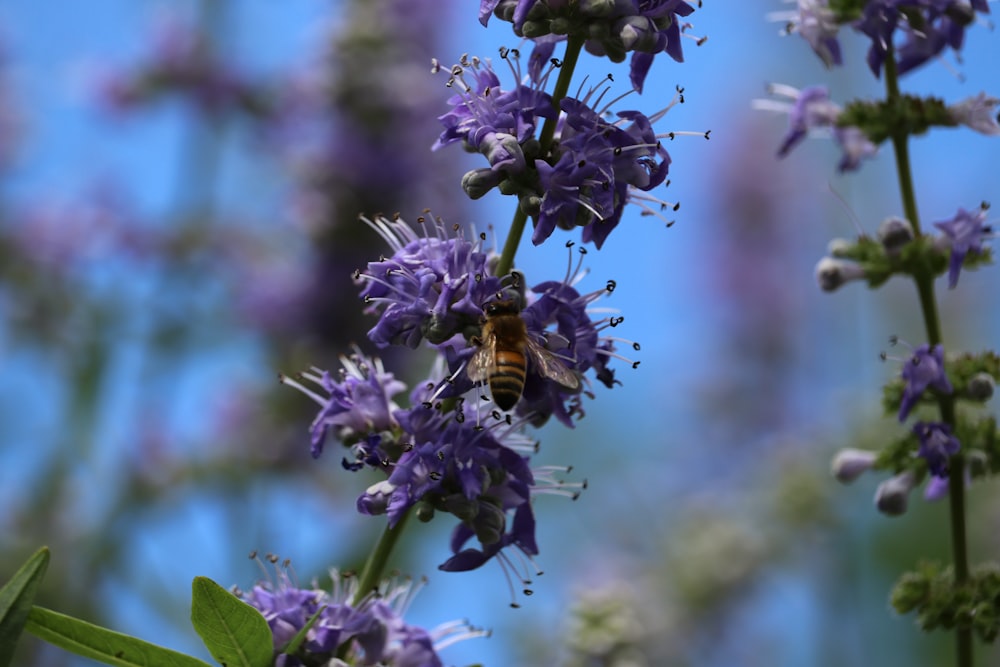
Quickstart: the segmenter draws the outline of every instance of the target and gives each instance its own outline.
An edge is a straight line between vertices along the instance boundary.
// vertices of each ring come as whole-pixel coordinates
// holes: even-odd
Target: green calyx
[[[890,598],[893,608],[901,614],[916,613],[918,625],[926,631],[942,628],[948,630],[961,628],[974,631],[983,641],[992,643],[1000,633],[1000,568],[995,564],[987,564],[974,568],[966,582],[957,585],[952,567],[944,567],[937,563],[919,563],[915,570],[904,574],[893,589]]]
[[[951,116],[944,101],[940,98],[932,97],[923,98],[911,95],[902,95],[894,100],[870,101],[851,101],[844,109],[836,122],[839,127],[853,126],[861,129],[869,140],[877,145],[891,138],[923,135],[933,126],[956,127],[957,123]]]

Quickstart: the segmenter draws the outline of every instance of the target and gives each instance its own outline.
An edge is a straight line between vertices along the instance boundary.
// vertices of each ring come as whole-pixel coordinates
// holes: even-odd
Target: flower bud
[[[827,247],[827,251],[830,256],[836,258],[843,258],[850,249],[854,247],[855,243],[848,239],[842,238],[835,238],[830,240]]]
[[[463,176],[461,185],[463,189],[472,200],[479,199],[495,187],[504,179],[504,175],[489,168],[481,168],[469,171]]]
[[[357,508],[360,513],[373,516],[387,513],[392,494],[397,487],[387,480],[383,480],[369,487],[363,495],[358,498],[357,503]]]
[[[914,235],[912,227],[908,221],[899,217],[888,217],[879,226],[877,233],[877,237],[887,252],[893,254],[897,252],[905,245],[914,239]]]
[[[851,448],[846,448],[837,452],[831,462],[831,471],[834,477],[839,481],[846,484],[852,482],[863,473],[871,469],[877,458],[875,452]]]
[[[824,256],[817,265],[815,272],[816,278],[822,290],[828,292],[834,291],[843,285],[853,280],[863,279],[865,275],[864,269],[857,264]]]
[[[979,372],[970,378],[967,387],[967,394],[972,400],[984,402],[990,399],[994,393],[995,385],[995,380],[991,375],[985,372]]]
[[[909,495],[915,486],[916,482],[914,474],[908,470],[880,483],[876,491],[875,503],[878,510],[884,514],[891,516],[899,516],[906,512]]]

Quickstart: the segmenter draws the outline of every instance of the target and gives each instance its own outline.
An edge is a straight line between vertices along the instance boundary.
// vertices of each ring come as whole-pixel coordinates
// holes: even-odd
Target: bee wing
[[[569,369],[560,358],[528,337],[525,342],[525,353],[531,360],[539,375],[548,378],[569,389],[575,389],[579,387],[579,379],[575,372]]]
[[[491,370],[495,364],[496,352],[496,336],[491,335],[487,337],[481,346],[474,353],[467,365],[466,372],[470,380],[476,383],[486,382],[490,374]]]

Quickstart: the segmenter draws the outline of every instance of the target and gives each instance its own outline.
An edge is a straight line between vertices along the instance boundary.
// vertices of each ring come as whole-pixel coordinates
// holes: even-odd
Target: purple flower
[[[932,475],[924,489],[924,499],[928,501],[936,501],[948,496],[949,490],[949,479],[947,476],[943,477],[934,476]]]
[[[424,338],[435,344],[442,343],[464,330],[477,328],[482,312],[482,305],[502,287],[500,279],[489,274],[488,263],[490,256],[482,250],[482,237],[470,242],[459,232],[454,236],[440,220],[418,219],[426,235],[420,235],[403,220],[377,217],[373,220],[362,218],[385,239],[394,251],[391,257],[369,263],[367,269],[356,274],[356,279],[364,284],[361,295],[368,306],[367,312],[380,314],[379,322],[368,333],[369,338],[380,347],[398,343],[415,349]]]
[[[804,38],[826,67],[842,64],[841,48],[837,36],[840,26],[833,11],[828,6],[828,0],[798,0],[797,10],[788,12],[777,12],[771,15],[773,19],[785,22],[787,33],[799,33]]]
[[[931,348],[929,344],[923,344],[915,349],[911,358],[902,365],[902,378],[906,382],[898,416],[899,421],[903,422],[928,387],[945,394],[949,394],[954,390],[945,373],[944,352],[942,345],[938,344]]]
[[[948,106],[948,113],[954,122],[964,125],[976,131],[989,136],[1000,135],[1000,126],[995,109],[1000,103],[1000,98],[989,96],[983,91],[977,95],[966,99],[961,102]]]
[[[961,269],[966,256],[970,253],[977,254],[981,252],[983,241],[992,237],[992,227],[985,222],[987,208],[981,207],[971,213],[960,207],[954,217],[950,219],[933,223],[936,227],[942,231],[951,249],[949,267],[949,287],[954,289],[957,285]]]
[[[635,198],[634,191],[649,191],[665,182],[671,160],[652,127],[680,98],[675,98],[668,107],[649,117],[637,111],[618,111],[619,122],[611,123],[604,118],[608,108],[596,109],[589,105],[592,98],[597,102],[608,88],[602,86],[593,88],[582,100],[564,98],[560,106],[566,115],[560,121],[553,158],[534,161],[538,170],[541,200],[532,240],[536,246],[548,238],[557,226],[566,229],[583,226],[583,242],[593,242],[598,249],[621,220],[625,205]]]
[[[550,96],[537,85],[516,84],[512,90],[503,90],[490,63],[474,58],[464,60],[451,68],[448,86],[459,90],[448,102],[453,109],[438,118],[445,129],[434,144],[432,150],[460,141],[468,150],[482,153],[487,157],[493,171],[501,173],[508,178],[516,178],[524,172],[528,164],[522,146],[534,138],[538,119],[555,118],[557,113]],[[508,51],[503,51],[502,56],[510,65],[517,81],[523,80],[515,68],[516,59],[507,58]],[[474,85],[465,80],[468,73],[474,80]],[[441,69],[435,64],[435,72]]]
[[[830,100],[828,90],[822,86],[813,86],[801,90],[782,84],[771,84],[768,88],[769,94],[785,98],[789,101],[756,100],[753,105],[759,109],[789,113],[789,128],[777,152],[778,157],[784,157],[814,130],[825,130],[830,132],[835,141],[844,152],[838,166],[838,172],[858,170],[862,159],[874,156],[877,152],[877,148],[858,127],[838,127],[837,123],[842,111],[841,107]]]
[[[917,68],[938,55],[946,48],[950,47],[957,52],[963,47],[965,28],[975,22],[975,12],[989,13],[987,0],[926,0],[871,0],[865,4],[859,18],[852,23],[853,29],[869,37],[872,41],[867,57],[868,65],[875,76],[879,77],[891,44],[895,46],[896,65],[898,74],[903,75]],[[903,35],[900,41],[894,35],[897,30]]]
[[[341,356],[342,368],[337,382],[329,372],[314,368],[310,372],[301,374],[301,378],[319,386],[324,394],[319,394],[287,376],[280,376],[282,382],[299,390],[320,404],[321,410],[310,427],[313,457],[318,458],[322,452],[328,431],[332,428],[337,439],[347,445],[355,444],[357,458],[365,459],[372,455],[378,442],[374,435],[397,426],[393,413],[399,409],[391,398],[406,388],[404,384],[385,371],[380,360],[366,357],[357,350],[351,357]]]
[[[920,421],[913,425],[913,433],[918,436],[920,443],[918,455],[926,460],[930,473],[936,477],[945,479],[948,475],[948,458],[960,451],[960,444],[958,440],[952,433],[951,427],[947,424],[935,422],[926,422]]]
[[[439,667],[443,664],[437,654],[438,649],[457,641],[488,634],[463,622],[446,623],[430,631],[405,623],[403,614],[421,586],[409,580],[383,582],[377,591],[357,600],[357,578],[342,577],[335,569],[330,572],[333,583],[332,591],[315,588],[302,589],[293,584],[285,569],[278,569],[277,582],[267,581],[259,583],[248,593],[239,593],[239,597],[261,612],[272,631],[275,652],[279,653],[319,610],[319,616],[307,632],[305,640],[296,653],[278,655],[276,664],[286,667],[324,664],[346,655],[351,664],[402,667]]]

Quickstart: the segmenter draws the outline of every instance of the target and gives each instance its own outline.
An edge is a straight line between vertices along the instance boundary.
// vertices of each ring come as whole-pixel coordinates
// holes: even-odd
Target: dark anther
[[[552,65],[558,68],[562,67],[562,62],[560,59],[556,58],[551,58],[550,61]]]
[[[572,248],[575,244],[576,243],[571,240],[567,240],[569,241],[566,241],[565,247],[570,248]]]
[[[635,351],[639,351],[641,347],[640,344],[641,343],[635,342],[632,345],[632,346]]]
[[[618,317],[611,317],[609,321],[610,327],[616,327],[624,321],[624,316],[620,316]]]
[[[422,405],[425,409],[431,409],[433,406],[431,402],[429,401],[424,401],[423,400]]]
[[[457,412],[455,418],[457,423],[464,423],[465,419],[465,416],[463,412]]]
[[[898,345],[899,339],[897,335],[891,335],[889,338],[889,344],[892,346]]]
[[[633,369],[637,369],[639,367],[640,363],[640,361],[635,361],[634,363],[633,361],[632,367]]]
[[[613,293],[617,286],[616,280],[611,279],[607,281],[606,288],[607,293]]]
[[[704,134],[704,138],[709,141],[710,137],[711,130],[707,130]]]
[[[510,49],[509,48],[505,46],[501,46],[499,50],[500,57],[503,59],[506,59],[510,51]]]
[[[879,356],[880,360],[884,362],[888,359],[887,354],[885,351],[880,351]]]

